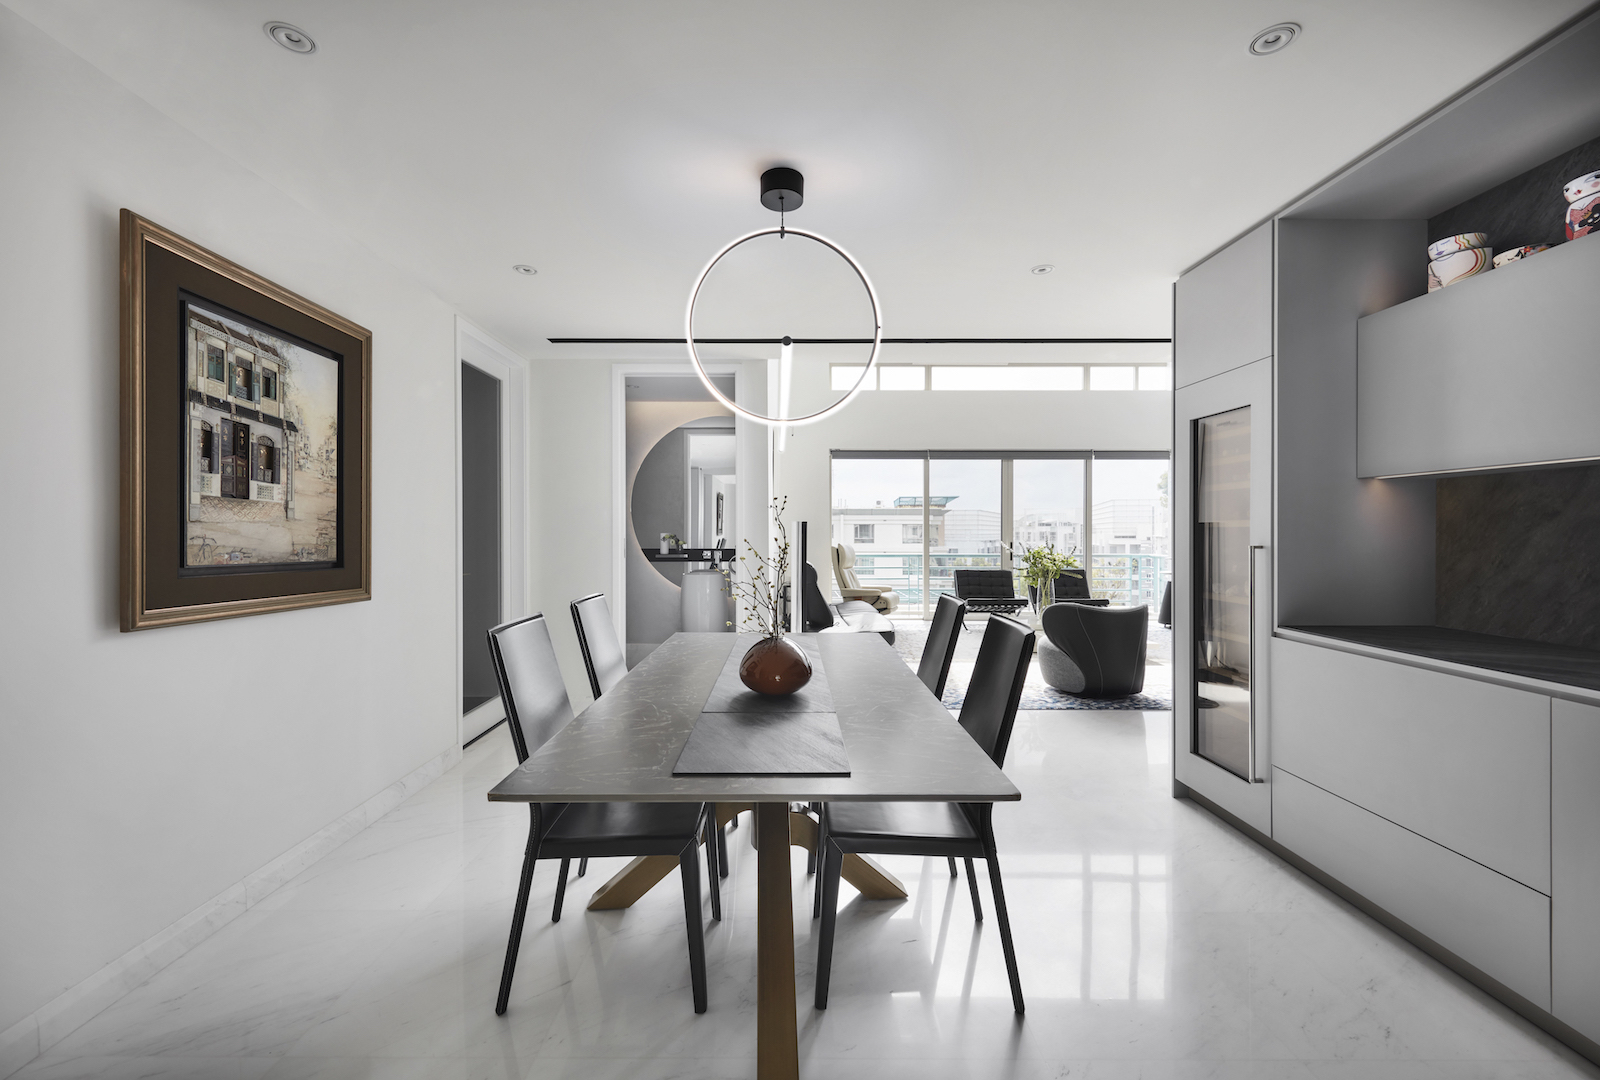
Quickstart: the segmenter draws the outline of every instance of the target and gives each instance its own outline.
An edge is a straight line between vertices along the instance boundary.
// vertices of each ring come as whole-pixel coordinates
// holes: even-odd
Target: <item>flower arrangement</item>
[[[1020,564],[1020,575],[1025,585],[1040,588],[1051,586],[1063,570],[1080,566],[1076,547],[1067,552],[1057,552],[1051,544],[1023,548],[1022,555],[1018,559],[1013,546],[1013,559]]]
[[[787,499],[773,498],[771,506],[777,541],[774,556],[770,562],[752,542],[745,540],[749,555],[738,557],[744,571],[742,580],[724,570],[734,595],[747,608],[742,621],[746,629],[770,638],[782,637],[784,633],[782,614],[782,583],[786,580],[790,567],[790,545],[782,515],[786,509]]]

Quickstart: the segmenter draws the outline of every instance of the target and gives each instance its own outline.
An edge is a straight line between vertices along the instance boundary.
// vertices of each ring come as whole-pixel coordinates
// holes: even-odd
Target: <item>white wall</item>
[[[825,547],[829,543],[831,450],[1170,450],[1171,393],[1150,391],[976,392],[920,391],[865,391],[840,412],[816,423],[790,429],[787,450],[777,457],[777,490],[789,498],[786,520],[797,538],[796,522],[809,521],[810,561],[819,571],[819,583],[827,592],[832,566]],[[829,388],[827,362],[796,360],[790,408],[795,415],[815,411],[839,396]]]
[[[257,148],[216,148],[169,120],[8,10],[0,7],[0,199],[8,220],[0,271],[4,390],[0,392],[0,597],[0,1032],[409,773],[452,749],[456,734],[454,313],[439,299],[234,161]],[[118,392],[118,208],[134,210],[373,330],[373,601],[124,635],[117,630]],[[223,641],[230,655],[253,658],[246,686],[224,660]]]

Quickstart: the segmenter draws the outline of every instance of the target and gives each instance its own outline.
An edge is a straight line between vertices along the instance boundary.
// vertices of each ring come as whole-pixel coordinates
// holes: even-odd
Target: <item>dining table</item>
[[[839,801],[928,801],[982,803],[1019,800],[1021,794],[879,634],[792,634],[813,663],[813,682],[792,699],[750,693],[730,682],[757,635],[677,632],[489,791],[491,802],[696,802],[754,809],[757,856],[757,1080],[799,1080],[790,847],[797,836],[791,804]],[[667,873],[632,864],[603,890],[629,899]],[[845,878],[873,885],[882,869],[863,859]],[[589,906],[625,906],[616,900]]]

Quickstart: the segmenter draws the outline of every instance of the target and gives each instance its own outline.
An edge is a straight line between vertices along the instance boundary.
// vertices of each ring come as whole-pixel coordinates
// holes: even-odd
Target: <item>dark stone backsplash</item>
[[[1437,483],[1436,566],[1436,621],[1438,626],[1600,651],[1600,469],[1600,465],[1439,479]]]
[[[1564,243],[1567,206],[1562,189],[1567,182],[1600,169],[1600,138],[1595,138],[1429,219],[1429,243],[1456,234],[1481,231],[1487,233],[1490,246],[1497,253],[1525,245]]]

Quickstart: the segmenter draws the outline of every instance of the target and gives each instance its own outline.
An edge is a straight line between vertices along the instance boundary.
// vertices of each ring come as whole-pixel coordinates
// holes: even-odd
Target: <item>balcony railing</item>
[[[1108,599],[1118,606],[1145,604],[1151,608],[1153,617],[1171,573],[1170,555],[1144,555],[1096,554],[1090,557],[1090,588],[1092,597]],[[895,589],[900,597],[900,613],[913,614],[923,608],[922,575],[924,557],[919,554],[898,554],[859,555],[854,571],[864,587]],[[954,570],[970,568],[1000,569],[1001,563],[999,554],[933,554],[929,563],[929,589],[932,599],[944,594],[954,595]],[[1021,596],[1026,594],[1019,577],[1014,586]]]

